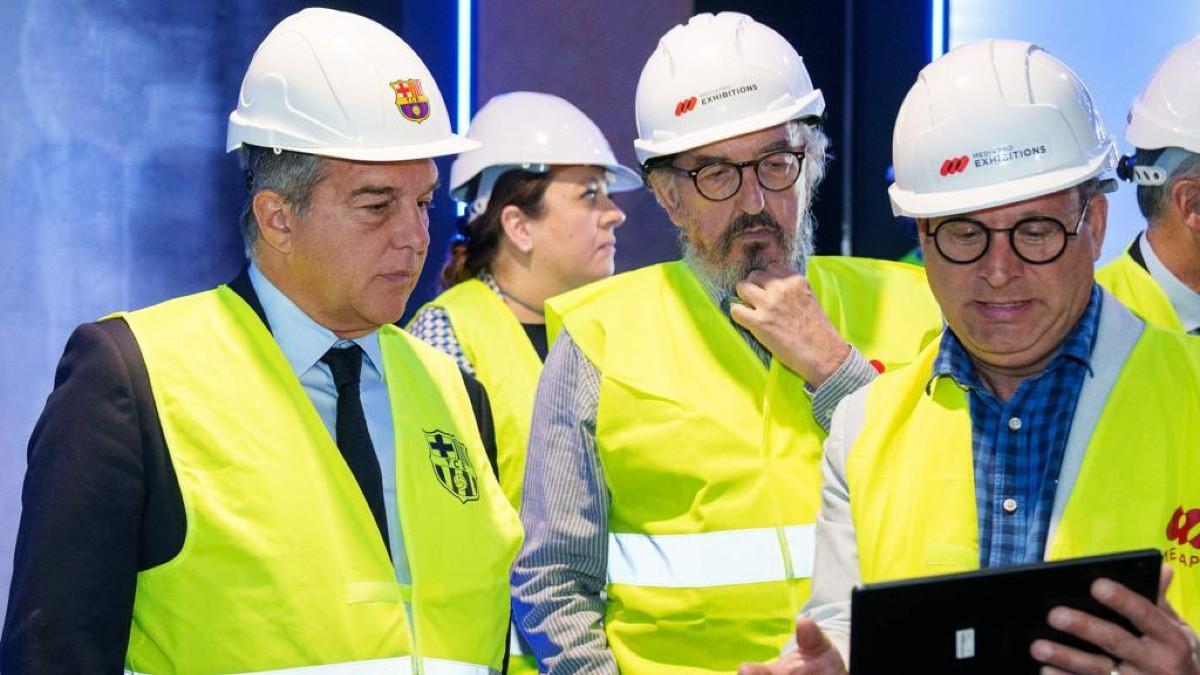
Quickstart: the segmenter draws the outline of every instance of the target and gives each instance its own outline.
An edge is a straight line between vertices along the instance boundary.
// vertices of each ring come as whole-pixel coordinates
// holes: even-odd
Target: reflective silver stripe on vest
[[[262,671],[254,671],[253,675],[279,674],[284,675],[414,675],[411,657],[396,657],[398,658],[379,659]],[[438,659],[424,658],[421,672],[425,675],[488,675],[491,671],[485,666]],[[149,675],[135,671],[125,670],[124,675]],[[249,672],[239,675],[251,675]]]
[[[762,528],[720,531],[695,534],[653,535],[626,533],[609,533],[607,582],[637,586],[691,588],[769,582],[811,577],[815,547],[815,524],[777,528]]]

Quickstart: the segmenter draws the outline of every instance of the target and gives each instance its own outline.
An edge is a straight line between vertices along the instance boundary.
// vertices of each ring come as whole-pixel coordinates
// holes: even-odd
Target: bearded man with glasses
[[[648,183],[682,236],[684,259],[615,276],[548,301],[547,322],[554,341],[541,376],[531,428],[522,511],[528,541],[513,569],[515,623],[533,649],[543,673],[729,673],[742,661],[772,658],[790,633],[796,613],[809,592],[822,439],[834,403],[882,370],[905,363],[941,330],[941,318],[919,269],[893,262],[812,257],[810,200],[824,169],[826,139],[818,124],[824,105],[795,49],[774,31],[741,14],[700,15],[667,33],[643,70],[636,101],[639,135],[635,147]]]
[[[1049,673],[1200,673],[1200,648],[1194,627],[1200,619],[1200,541],[1193,527],[1200,505],[1200,340],[1144,323],[1095,283],[1093,271],[1102,246],[1117,151],[1084,85],[1065,64],[1027,41],[985,40],[958,47],[923,69],[900,109],[894,136],[895,183],[889,189],[895,213],[916,218],[929,281],[948,327],[918,358],[843,399],[834,415],[822,462],[823,483],[812,597],[797,624],[795,640],[778,663],[742,667],[740,674],[845,674],[852,589],[855,585],[1147,548],[1165,551],[1159,595],[1153,602],[1109,579],[1097,580],[1090,589],[1096,600],[1128,619],[1140,635],[1080,610],[1056,606],[1046,617],[1048,624],[1098,648],[1096,654],[1045,639],[1030,640],[1028,669]],[[960,171],[939,170],[950,160]]]

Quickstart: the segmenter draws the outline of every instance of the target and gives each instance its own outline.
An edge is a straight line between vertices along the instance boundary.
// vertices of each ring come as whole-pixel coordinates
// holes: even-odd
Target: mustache
[[[732,249],[735,238],[744,232],[757,227],[761,227],[769,231],[781,246],[786,242],[784,230],[775,219],[765,210],[757,214],[749,214],[743,213],[736,217],[718,240],[716,248],[723,257],[728,255]]]

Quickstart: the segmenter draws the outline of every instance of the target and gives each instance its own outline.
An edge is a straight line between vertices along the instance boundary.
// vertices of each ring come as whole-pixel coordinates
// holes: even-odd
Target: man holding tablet
[[[1141,637],[1079,610],[1056,606],[1046,618],[1050,625],[1114,656],[1090,653],[1048,640],[1032,641],[1029,654],[1053,673],[1200,673],[1200,650],[1193,627],[1200,621],[1200,565],[1188,564],[1200,543],[1200,448],[1200,341],[1146,325],[1095,284],[1093,269],[1103,240],[1116,148],[1081,81],[1061,62],[1029,42],[990,40],[960,46],[924,69],[900,109],[894,137],[895,184],[889,189],[895,213],[916,218],[930,285],[947,320],[943,336],[908,367],[890,371],[839,404],[826,445],[813,592],[784,658],[771,666],[744,666],[742,673],[844,673],[852,587],[870,583],[1148,548],[1164,550],[1166,563],[1157,604],[1107,579],[1092,584],[1094,598],[1130,620]]]

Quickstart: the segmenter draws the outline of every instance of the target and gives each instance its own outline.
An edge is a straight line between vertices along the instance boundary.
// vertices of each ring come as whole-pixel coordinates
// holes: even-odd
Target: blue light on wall
[[[458,133],[465,134],[470,123],[472,96],[472,0],[459,0],[457,16],[457,105],[455,126]],[[457,202],[457,212],[460,217],[465,213],[466,204]]]
[[[930,53],[930,61],[935,60],[945,52],[946,44],[946,0],[931,0]]]

